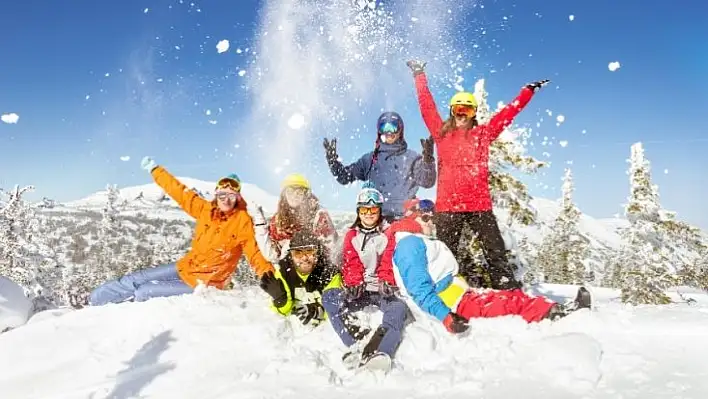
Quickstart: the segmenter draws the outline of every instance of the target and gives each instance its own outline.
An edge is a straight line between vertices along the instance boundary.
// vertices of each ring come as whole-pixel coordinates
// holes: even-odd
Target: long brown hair
[[[440,131],[441,138],[443,137],[452,130],[456,129],[454,117],[453,115],[450,115],[444,122]],[[463,127],[466,133],[471,129],[477,126],[478,122],[476,116],[468,120],[467,126]]]
[[[312,226],[316,214],[320,207],[318,198],[308,190],[299,209],[295,209],[290,206],[285,195],[285,190],[283,190],[280,195],[277,208],[276,226],[277,230],[284,232],[294,232],[301,229],[306,226]]]

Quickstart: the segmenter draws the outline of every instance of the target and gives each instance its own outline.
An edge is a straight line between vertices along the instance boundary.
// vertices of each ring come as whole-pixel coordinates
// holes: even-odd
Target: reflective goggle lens
[[[380,213],[380,208],[378,207],[362,207],[358,208],[358,213],[361,215],[365,215],[370,214],[375,215]]]
[[[452,108],[452,113],[456,116],[463,116],[470,117],[475,115],[476,113],[476,108],[473,107],[468,105],[454,105]]]
[[[399,132],[400,126],[400,122],[396,120],[391,120],[393,121],[384,121],[379,124],[378,129],[379,133],[382,134],[395,134]]]

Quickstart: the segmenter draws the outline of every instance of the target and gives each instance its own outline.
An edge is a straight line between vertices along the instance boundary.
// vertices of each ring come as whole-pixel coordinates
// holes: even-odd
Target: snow
[[[569,14],[569,21],[573,21],[575,18],[575,16],[571,14],[570,16]]]
[[[17,124],[19,119],[19,115],[15,113],[10,113],[6,114],[1,114],[0,119],[1,121],[7,124]]]
[[[266,295],[257,288],[238,288],[232,291],[201,290],[189,295],[54,314],[0,335],[0,391],[8,398],[34,397],[73,398],[108,397],[180,398],[202,397],[217,398],[307,397],[315,399],[401,397],[563,398],[567,397],[622,398],[668,397],[703,398],[708,387],[708,373],[704,366],[708,345],[703,338],[708,334],[708,296],[701,294],[687,294],[698,301],[696,306],[678,304],[659,307],[649,306],[632,308],[617,303],[617,291],[595,288],[596,310],[581,311],[555,323],[527,324],[517,317],[474,320],[469,333],[458,338],[447,333],[439,322],[423,317],[408,326],[391,372],[386,376],[345,371],[339,359],[345,350],[327,322],[312,331],[302,327],[295,318],[284,319],[268,309]],[[545,284],[537,289],[557,299],[572,297],[576,287]],[[367,310],[370,325],[378,325],[380,313]]]
[[[304,126],[305,122],[305,120],[304,116],[300,113],[296,113],[298,112],[292,114],[288,120],[288,125],[291,129],[295,130],[299,130],[300,129]]]
[[[167,197],[166,201],[161,201],[165,195],[163,190],[153,182],[142,185],[126,187],[119,190],[120,200],[126,202],[126,214],[135,214],[140,213],[147,217],[156,218],[181,219],[187,217],[182,210],[177,207],[176,203]],[[260,204],[266,212],[274,212],[279,198],[266,192],[259,187],[252,184],[242,182],[241,193],[250,207],[255,203]],[[67,202],[61,205],[71,208],[98,210],[102,209],[106,203],[106,191],[100,191],[81,199]],[[177,177],[182,183],[190,189],[195,189],[206,198],[211,200],[216,183],[187,177]]]
[[[611,61],[608,65],[608,69],[613,72],[619,69],[620,67],[620,63],[616,61],[612,62]]]
[[[219,41],[216,46],[217,50],[218,53],[222,53],[228,51],[230,44],[228,40],[224,39]]]
[[[238,76],[243,77],[246,73],[246,71],[244,70],[239,70],[238,75]]]
[[[126,156],[128,155],[124,156],[122,156],[121,155],[120,160],[126,162],[130,160],[130,156]]]
[[[30,316],[32,309],[32,303],[30,299],[26,297],[22,288],[12,281],[5,277],[0,276],[0,333],[10,328],[14,328],[25,324]]]
[[[568,145],[568,141],[566,140],[562,140],[558,142],[561,147],[566,147]]]
[[[557,115],[556,120],[558,124],[560,124],[564,122],[565,120],[565,116],[561,114],[562,115]]]

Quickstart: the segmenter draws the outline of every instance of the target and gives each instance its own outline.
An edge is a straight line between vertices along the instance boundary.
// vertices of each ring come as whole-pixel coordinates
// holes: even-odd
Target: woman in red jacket
[[[516,280],[513,269],[506,257],[506,249],[493,210],[488,178],[489,146],[494,141],[528,103],[536,91],[550,81],[544,80],[525,85],[517,98],[492,117],[488,124],[480,125],[476,118],[477,102],[471,93],[459,92],[453,96],[450,102],[450,111],[447,120],[442,120],[428,86],[424,71],[425,63],[417,61],[408,61],[407,65],[412,70],[422,117],[437,147],[438,159],[438,175],[435,222],[438,238],[452,250],[460,266],[462,274],[469,280],[475,277],[466,249],[469,243],[465,237],[460,243],[460,234],[466,227],[476,233],[485,255],[491,280],[491,288],[498,289],[521,288],[521,283]]]

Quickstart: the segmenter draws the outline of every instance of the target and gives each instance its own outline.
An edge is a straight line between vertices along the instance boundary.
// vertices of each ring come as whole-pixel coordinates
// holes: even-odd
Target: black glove
[[[406,64],[411,70],[413,72],[413,76],[415,76],[419,74],[424,72],[425,67],[427,63],[425,62],[420,61],[416,60],[408,60]]]
[[[273,305],[278,308],[284,306],[287,302],[288,297],[282,280],[278,279],[274,276],[273,272],[266,272],[262,277],[260,281],[260,287],[273,298]]]
[[[536,92],[542,87],[546,85],[551,81],[547,79],[544,80],[532,82],[524,86],[527,88],[531,89],[534,93]]]
[[[468,321],[461,316],[453,312],[450,312],[443,321],[445,327],[450,333],[456,334],[465,332],[469,328]]]
[[[353,337],[355,341],[359,341],[364,338],[370,333],[371,329],[368,327],[361,325],[359,320],[357,317],[347,310],[345,310],[340,316],[347,332]]]
[[[365,284],[360,284],[355,286],[348,286],[344,287],[344,297],[345,301],[350,302],[358,299],[362,297],[364,293],[365,289]]]
[[[326,159],[329,165],[330,165],[337,161],[338,157],[337,150],[336,145],[337,147],[337,139],[335,138],[331,140],[324,138],[323,145],[325,149],[326,155]]]
[[[320,321],[322,321],[324,317],[324,309],[320,303],[309,303],[307,304],[300,304],[293,308],[293,313],[299,318],[303,325],[307,325],[312,322],[314,326],[318,325]]]
[[[379,281],[378,289],[381,296],[381,297],[386,298],[390,297],[395,296],[399,293],[399,288],[395,286],[389,284],[388,282],[384,281]]]
[[[427,139],[422,139],[420,140],[422,148],[422,155],[424,163],[433,163],[434,161],[433,150],[434,152],[434,142],[432,136]]]

